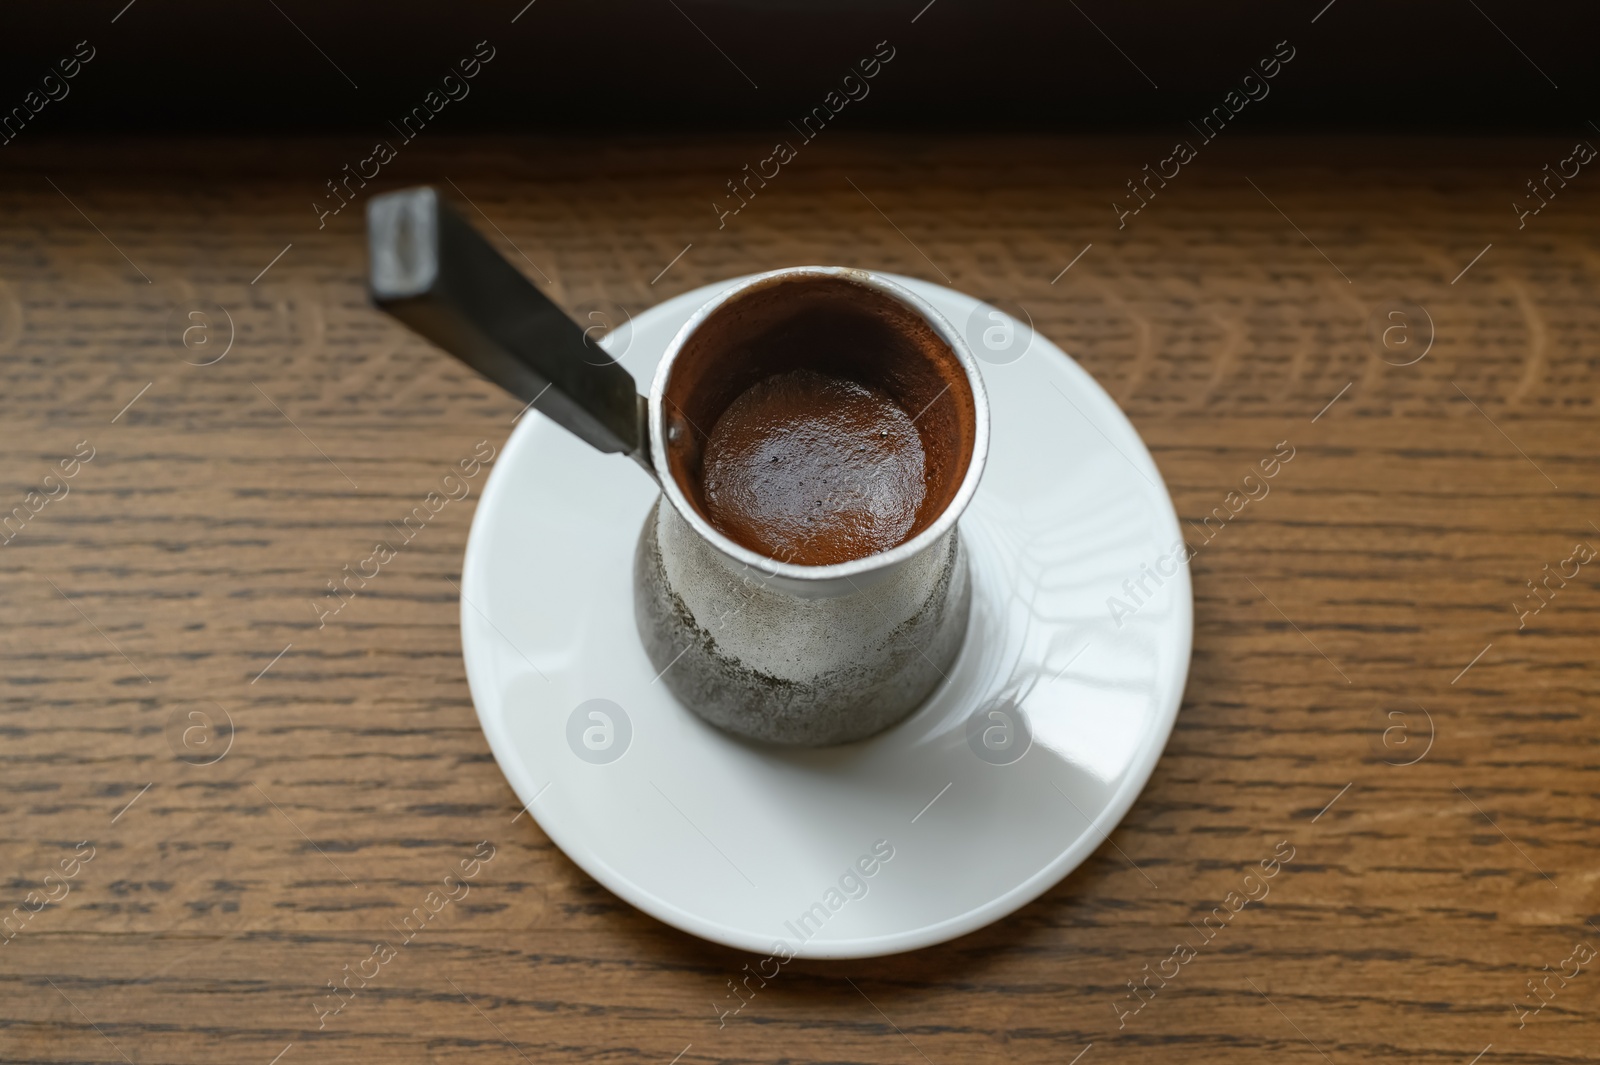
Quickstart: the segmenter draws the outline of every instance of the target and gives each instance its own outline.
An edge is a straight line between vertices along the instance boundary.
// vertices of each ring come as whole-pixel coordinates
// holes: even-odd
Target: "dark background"
[[[527,0],[376,4],[297,0],[137,0],[13,6],[0,17],[0,109],[8,110],[81,39],[90,41],[98,55],[72,83],[71,107],[50,105],[33,122],[37,134],[146,130],[189,133],[378,131],[412,106],[481,39],[498,49],[468,98],[439,114],[449,132],[772,128],[811,109],[881,39],[896,47],[896,59],[873,81],[868,105],[847,107],[837,121],[854,129],[926,127],[1007,130],[1185,129],[1284,39],[1298,50],[1264,101],[1247,107],[1238,121],[1259,132],[1286,128],[1432,132],[1577,130],[1599,115],[1595,51],[1600,20],[1595,3],[1459,0],[1401,3],[1355,0],[1235,3],[986,0],[859,0],[631,0],[537,0],[512,23]]]

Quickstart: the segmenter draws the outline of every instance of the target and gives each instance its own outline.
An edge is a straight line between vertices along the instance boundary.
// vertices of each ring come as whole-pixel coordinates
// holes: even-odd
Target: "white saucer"
[[[655,918],[705,939],[761,954],[850,959],[905,951],[952,939],[1004,917],[1055,885],[1098,847],[1136,799],[1165,745],[1184,690],[1192,636],[1191,589],[1176,514],[1150,456],[1126,416],[1083,369],[1042,337],[1025,326],[960,292],[897,276],[974,340],[992,405],[992,448],[982,484],[960,524],[973,569],[973,613],[967,642],[945,685],[907,721],[865,742],[818,750],[783,750],[743,743],[700,721],[659,683],[635,633],[631,584],[633,548],[657,490],[643,470],[623,457],[599,454],[535,411],[522,418],[493,469],[474,520],[464,562],[461,613],[466,671],[483,730],[508,781],[548,836],[599,883]],[[606,339],[643,386],[678,326],[729,281],[671,298]],[[1122,583],[1158,566],[1171,573],[1129,595]],[[1112,615],[1112,595],[1134,610]]]

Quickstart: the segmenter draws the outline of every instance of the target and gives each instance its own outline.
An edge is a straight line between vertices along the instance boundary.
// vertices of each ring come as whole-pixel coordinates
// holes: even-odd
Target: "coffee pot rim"
[[[986,462],[989,440],[989,408],[982,374],[966,340],[939,311],[909,289],[875,271],[849,267],[814,265],[783,268],[752,275],[722,291],[695,311],[670,341],[654,373],[647,401],[651,460],[663,493],[680,517],[699,535],[734,562],[772,576],[800,582],[837,582],[881,574],[935,546],[951,531],[976,492]],[[780,561],[741,545],[715,527],[692,505],[668,466],[664,396],[676,358],[694,332],[722,307],[751,290],[802,278],[839,278],[867,287],[905,306],[928,324],[953,353],[964,373],[973,398],[975,415],[972,455],[960,484],[945,509],[928,526],[904,542],[888,550],[841,563],[811,565]]]

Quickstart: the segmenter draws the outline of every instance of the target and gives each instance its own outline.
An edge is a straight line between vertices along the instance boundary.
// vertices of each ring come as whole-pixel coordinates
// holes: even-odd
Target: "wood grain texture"
[[[902,271],[1019,308],[1110,390],[1150,444],[1195,547],[1195,660],[1175,734],[1146,791],[1107,846],[1041,899],[984,931],[911,955],[851,963],[795,963],[724,1027],[713,1008],[748,958],[658,925],[595,885],[522,816],[476,725],[461,666],[455,582],[476,496],[447,506],[362,595],[320,628],[313,602],[480,440],[503,441],[519,405],[365,306],[360,218],[354,207],[318,225],[310,204],[365,141],[13,144],[0,190],[0,511],[14,507],[84,441],[94,457],[0,549],[3,701],[0,705],[0,913],[22,905],[81,840],[95,848],[61,897],[0,944],[0,1060],[271,1063],[361,1061],[642,1062],[1074,1062],[1241,1062],[1472,1062],[1594,1061],[1600,976],[1590,965],[1520,1028],[1514,1006],[1581,942],[1600,949],[1600,756],[1594,725],[1600,589],[1587,566],[1533,617],[1512,606],[1580,540],[1600,545],[1599,187],[1584,174],[1520,230],[1508,204],[1565,142],[1221,138],[1120,229],[1110,202],[1166,148],[1138,140],[855,138],[828,133],[718,228],[727,181],[771,151],[766,138],[535,141],[418,139],[368,190],[449,179],[499,245],[570,310],[606,301],[636,311],[691,287],[748,271],[819,261]],[[313,1001],[483,840],[496,849],[470,897],[452,905],[323,1031]],[[1281,839],[1296,849],[1265,903],[1248,907],[1120,1029],[1130,981],[1157,966]],[[1297,457],[1220,531],[1200,525],[1281,440]],[[233,723],[232,746],[212,765],[173,739],[194,709]],[[226,358],[179,343],[189,309],[221,307],[234,323]],[[1397,299],[1431,318],[1432,348],[1410,366],[1429,330],[1408,310],[1411,348],[1379,342]]]

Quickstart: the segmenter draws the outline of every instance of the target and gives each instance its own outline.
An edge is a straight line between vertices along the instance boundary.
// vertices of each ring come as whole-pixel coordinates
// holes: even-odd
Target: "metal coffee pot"
[[[904,719],[946,679],[967,635],[971,583],[956,521],[976,491],[988,448],[988,411],[983,382],[963,337],[923,300],[870,270],[805,266],[761,274],[729,286],[696,312],[669,343],[645,397],[626,370],[603,356],[585,333],[427,186],[372,197],[367,210],[371,296],[378,307],[601,451],[627,455],[658,483],[662,492],[645,521],[633,560],[637,634],[659,678],[687,708],[729,733],[774,744],[814,747],[863,739]],[[839,297],[885,320],[908,322],[937,355],[945,381],[943,424],[959,436],[932,517],[906,541],[880,553],[824,565],[803,564],[750,549],[713,526],[688,472],[705,434],[685,410],[707,411],[699,400],[737,376],[755,341],[745,323],[783,312],[790,293]]]

